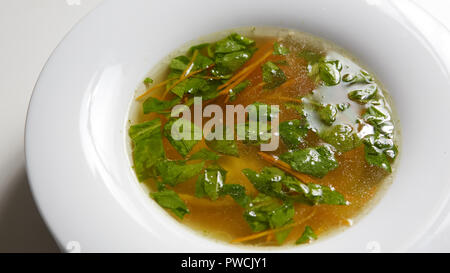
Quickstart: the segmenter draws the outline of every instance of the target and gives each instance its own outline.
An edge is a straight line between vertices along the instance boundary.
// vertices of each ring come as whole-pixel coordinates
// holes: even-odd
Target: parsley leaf
[[[259,102],[255,102],[251,104],[251,105],[255,107],[250,107],[248,108],[249,118],[250,120],[259,121],[264,121],[262,122],[270,121],[278,116],[279,112],[279,110],[272,113],[272,109],[269,105]]]
[[[374,98],[377,93],[378,88],[377,87],[376,85],[369,85],[364,89],[354,90],[348,93],[348,98],[359,103],[365,104],[366,103],[370,100]]]
[[[311,205],[323,204],[334,205],[345,205],[346,203],[345,197],[340,193],[329,187],[311,183],[305,184],[291,176],[287,175],[280,169],[273,167],[264,167],[260,173],[258,173],[250,169],[245,169],[242,171],[258,191],[266,195],[279,198],[283,200],[291,200],[291,201],[303,203]]]
[[[264,85],[264,89],[273,89],[279,86],[285,82],[286,80],[286,76],[282,70],[276,65],[272,62],[268,61],[262,66],[263,80],[266,84]]]
[[[146,77],[143,82],[145,85],[148,85],[154,82],[153,79],[149,78],[151,77]]]
[[[314,232],[310,226],[306,226],[304,231],[300,238],[296,241],[296,244],[302,244],[309,243],[314,240],[317,240],[317,236]]]
[[[325,176],[328,172],[337,168],[338,167],[338,163],[334,157],[334,153],[329,146],[320,146],[315,148],[309,148],[301,150],[297,150],[285,153],[280,156],[280,159],[289,164],[294,170],[317,177],[321,178]]]
[[[243,169],[242,172],[259,192],[272,196],[273,197],[284,198],[288,195],[283,189],[283,184],[280,182],[287,177],[282,170],[274,167],[264,167],[260,173],[250,169]]]
[[[356,133],[354,132],[352,127],[346,124],[340,124],[323,131],[321,134],[321,138],[341,152],[346,152],[351,150],[355,148],[361,144],[360,140]]]
[[[184,56],[178,56],[171,60],[171,62],[169,65],[170,69],[175,70],[184,71],[189,63],[190,61],[190,59],[188,57]]]
[[[211,140],[205,139],[205,142],[208,147],[214,151],[219,153],[232,156],[239,157],[239,154],[236,141],[234,139],[230,140],[226,139],[227,130],[231,130],[229,128],[225,128],[225,130],[223,130],[223,136],[222,140],[219,139],[215,139],[215,138]]]
[[[180,99],[178,98],[168,101],[161,101],[153,97],[149,97],[148,99],[144,101],[143,106],[143,110],[144,114],[152,113],[153,112],[157,113],[161,113],[165,110],[169,109],[176,105],[180,103]]]
[[[153,199],[162,207],[168,209],[170,209],[175,215],[181,219],[183,219],[184,215],[189,213],[189,210],[186,205],[183,201],[178,195],[177,193],[171,190],[163,189],[165,190],[163,190],[159,192],[155,192],[150,194]]]
[[[177,84],[176,86],[171,89],[171,92],[178,96],[180,98],[182,98],[185,94],[189,94],[194,95],[200,92],[205,92],[209,90],[209,88],[208,83],[206,79],[192,77],[184,80]]]
[[[250,82],[249,80],[245,80],[237,85],[229,91],[230,101],[234,101],[239,93],[246,89],[250,84]]]
[[[250,122],[242,123],[236,125],[236,129],[238,138],[238,140],[242,140],[243,144],[249,144],[256,145],[269,142],[272,136],[271,131],[270,124],[265,123],[261,122],[251,121]],[[262,124],[265,124],[265,128],[263,128]]]
[[[204,171],[199,177],[196,184],[196,189],[195,196],[201,198],[206,195],[212,200],[216,200],[220,195],[220,193],[224,185],[226,177],[227,171],[220,167],[221,166],[215,165],[217,166],[212,166],[205,169]]]
[[[188,65],[191,61],[192,60],[185,56],[179,56],[173,59],[172,58],[170,65],[169,64],[170,69],[175,70],[179,72],[181,72],[185,71]],[[193,66],[192,71],[203,69],[205,69],[214,63],[211,59],[199,53],[193,63]]]
[[[290,148],[293,148],[298,147],[299,144],[304,143],[304,139],[308,133],[308,129],[307,126],[305,126],[301,120],[289,120],[291,121],[287,121],[280,123],[279,128],[279,133],[284,144]]]
[[[246,62],[251,58],[253,54],[253,50],[245,50],[241,51],[233,52],[227,54],[221,55],[216,56],[216,62],[217,66],[211,72],[216,76],[221,76],[233,73],[237,70]]]
[[[260,194],[255,197],[247,207],[244,213],[244,219],[246,220],[253,232],[258,232],[266,230],[270,228],[278,228],[283,226],[291,222],[295,213],[295,211],[292,202],[287,202],[280,204],[278,200],[264,194]]]
[[[204,148],[203,148],[197,152],[190,157],[189,160],[211,160],[215,161],[219,159],[220,157],[221,156],[214,152]]]
[[[193,148],[200,140],[195,140],[194,135],[201,135],[201,129],[190,121],[183,118],[178,119],[173,119],[166,123],[164,127],[164,134],[169,141],[176,150],[184,157],[189,154],[189,153]],[[172,132],[172,126],[176,125],[181,131],[179,133],[177,129]],[[190,127],[190,132],[191,133],[187,132],[185,137],[182,133],[183,132],[187,131]],[[175,140],[179,138],[181,140]],[[186,137],[187,139],[182,138]]]
[[[320,79],[328,86],[333,86],[339,84],[341,80],[340,72],[342,69],[342,65],[338,60],[328,61],[324,61],[326,60],[319,62],[319,68],[318,66]]]
[[[323,56],[317,53],[310,51],[303,51],[298,55],[308,61],[308,66],[309,76],[313,78],[317,83],[320,79],[326,86],[333,86],[339,84],[341,80],[341,75],[340,73],[342,69],[342,63],[338,60],[328,60]]]
[[[320,105],[317,110],[321,120],[323,123],[329,126],[333,124],[336,120],[337,114],[338,112],[337,107],[331,104],[328,104],[324,105]]]
[[[275,42],[274,45],[274,50],[273,54],[276,55],[286,55],[290,53],[290,50],[282,44],[281,44],[277,42]]]
[[[312,51],[308,50],[304,50],[298,54],[299,57],[304,58],[307,62],[311,64],[318,63],[323,57],[322,55]]]
[[[190,54],[191,54],[196,50],[200,50],[209,46],[211,44],[207,43],[200,43],[202,44],[195,45],[190,48],[187,53]]]
[[[389,138],[379,133],[372,135],[366,136],[363,141],[365,145],[365,157],[367,162],[371,165],[377,166],[389,172],[392,172],[390,161],[395,159],[398,153],[398,150],[392,139]]]
[[[182,161],[175,161],[163,160],[165,161],[160,161],[156,164],[156,168],[158,172],[158,174],[162,179],[162,184],[167,184],[171,186],[176,186],[176,185],[186,181],[191,178],[199,174],[202,170],[204,166],[204,162],[196,164],[191,164],[187,165]]]
[[[375,105],[372,101],[372,105],[371,105],[367,108],[366,112],[363,116],[364,120],[375,128],[375,130],[391,138],[394,130],[394,126],[391,120],[391,117],[387,109],[386,109],[381,105]]]
[[[361,70],[360,73],[356,74],[357,75],[351,74],[345,74],[342,78],[342,80],[348,84],[355,84],[359,83],[364,84],[369,84],[374,82],[374,78],[366,71],[365,70]]]
[[[250,197],[246,194],[246,190],[244,186],[237,184],[224,184],[221,193],[219,194],[224,195],[229,195],[242,207],[247,207],[250,202]]]
[[[131,126],[129,130],[129,135],[134,144],[133,154],[134,168],[139,181],[143,181],[153,176],[153,167],[161,159],[165,158],[165,154],[162,141],[161,130],[161,123],[160,119],[154,119],[154,120]]]
[[[235,33],[233,33],[227,37],[217,42],[215,46],[215,53],[229,53],[243,50],[248,49],[246,48],[255,44],[255,42],[254,41],[250,39]]]
[[[341,104],[337,104],[337,106],[336,106],[338,110],[342,112],[343,111],[344,111],[350,107],[351,106],[350,103],[339,103]]]

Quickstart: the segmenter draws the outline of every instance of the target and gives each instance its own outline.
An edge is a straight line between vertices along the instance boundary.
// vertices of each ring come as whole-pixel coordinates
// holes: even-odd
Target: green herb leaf
[[[341,104],[337,104],[336,106],[338,110],[342,112],[343,111],[344,111],[350,107],[351,106],[350,103],[339,103]]]
[[[181,219],[183,219],[184,215],[189,213],[189,210],[186,205],[176,192],[169,190],[165,189],[165,190],[159,192],[155,192],[150,194],[153,199],[162,207],[168,209],[170,209],[175,215]]]
[[[325,145],[314,148],[309,148],[301,150],[297,150],[280,155],[280,159],[289,164],[294,170],[317,177],[321,178],[325,176],[328,172],[337,168],[338,167],[338,163],[334,157],[334,153],[329,146]]]
[[[274,45],[274,50],[273,54],[276,55],[286,55],[290,53],[290,50],[282,44],[281,44],[277,42],[275,42]]]
[[[222,40],[217,42],[215,46],[215,53],[229,53],[244,50],[247,48],[246,46],[232,39],[228,38]]]
[[[288,228],[283,230],[282,230],[275,233],[275,238],[278,244],[281,245],[285,241],[292,230],[292,228]]]
[[[211,160],[215,161],[219,159],[220,157],[221,156],[214,152],[204,148],[203,148],[197,152],[190,157],[189,160]]]
[[[364,104],[375,97],[378,89],[376,85],[370,85],[365,88],[366,89],[355,90],[348,93],[348,98],[354,101]]]
[[[263,231],[270,228],[278,228],[283,226],[291,222],[295,213],[295,211],[292,202],[286,202],[281,204],[275,199],[269,196],[260,194],[254,198],[248,206],[244,213],[244,218],[247,222],[252,230],[252,231],[257,232]]]
[[[202,43],[191,47],[188,51],[188,54],[192,54],[195,50],[200,50],[209,46],[211,44],[207,43]]]
[[[317,240],[317,236],[314,232],[312,228],[310,226],[306,226],[304,231],[302,235],[296,242],[296,244],[302,244],[309,243],[314,240]]]
[[[299,57],[304,58],[307,62],[311,64],[318,63],[323,57],[322,55],[312,51],[306,50],[304,50],[298,54]]]
[[[190,121],[182,118],[178,119],[173,119],[166,123],[164,127],[164,134],[169,141],[176,150],[184,157],[189,154],[189,153],[193,148],[200,140],[195,140],[194,135],[201,135],[201,129]],[[172,126],[176,125],[181,131],[179,133],[177,129],[172,132]],[[181,138],[183,137],[182,132],[187,132],[186,139]],[[190,132],[189,137],[187,134]],[[179,138],[181,140],[175,140]]]
[[[249,38],[236,33],[234,33],[229,36],[230,37],[234,40],[237,41],[242,44],[248,47],[254,46],[255,45],[255,41]]]
[[[373,126],[375,130],[391,138],[393,134],[394,130],[394,126],[391,120],[391,117],[388,110],[383,107],[383,105],[377,105],[372,102],[371,101],[372,105],[367,108],[366,112],[363,116],[363,119],[369,124]]]
[[[187,165],[182,161],[175,161],[163,160],[165,161],[160,161],[156,164],[156,168],[158,172],[158,174],[162,179],[162,183],[167,184],[171,186],[175,186],[190,179],[191,178],[199,174],[202,170],[204,166],[204,162],[196,164],[191,164]]]
[[[279,198],[283,200],[288,200],[313,205],[321,204],[338,205],[346,205],[346,200],[342,194],[329,187],[311,183],[307,184],[304,184],[293,177],[285,174],[282,170],[272,167],[264,167],[260,173],[258,173],[250,169],[245,169],[242,171],[257,190],[266,195]]]
[[[311,183],[307,185],[308,189],[305,193],[305,197],[314,204],[340,205],[347,205],[347,202],[344,196],[340,193],[329,187]],[[306,190],[303,186],[301,190]]]
[[[245,144],[257,145],[269,142],[272,137],[270,124],[265,123],[261,122],[251,121],[250,122],[238,124],[236,126],[237,135],[239,140],[241,140]],[[265,124],[265,126],[262,125]]]
[[[221,54],[216,57],[216,62],[217,66],[212,70],[213,75],[217,76],[221,76],[233,73],[237,70],[252,57],[254,51],[250,50],[242,50],[244,51],[239,51],[225,54]]]
[[[205,169],[202,175],[200,175],[197,181],[196,187],[196,191],[195,196],[201,198],[207,195],[211,200],[215,200],[219,197],[225,182],[226,176],[227,171],[219,166],[212,166]]]
[[[337,60],[333,60],[335,61],[323,61],[319,63],[319,75],[321,80],[328,86],[333,86],[339,84],[341,80],[340,72],[342,69],[342,64]]]
[[[162,141],[161,130],[161,123],[160,119],[154,119],[154,120],[131,126],[129,130],[129,135],[134,145],[133,154],[134,168],[139,181],[143,181],[154,176],[153,169],[154,165],[161,159],[165,158],[165,154]]]
[[[342,78],[343,81],[349,84],[358,84],[356,83],[365,84],[369,84],[374,82],[374,78],[366,71],[365,70],[361,70],[357,75],[351,74],[345,74]]]
[[[215,53],[229,53],[244,50],[251,46],[255,44],[256,43],[252,40],[236,33],[233,33],[227,37],[217,42],[215,46]]]
[[[388,172],[392,172],[390,161],[394,160],[398,154],[398,150],[392,139],[387,137],[379,133],[372,135],[366,136],[363,141],[365,145],[365,157],[367,162],[372,165],[380,167]]]
[[[240,206],[245,208],[249,205],[250,201],[250,197],[246,194],[246,190],[244,186],[237,184],[224,184],[221,193],[219,194],[224,195],[230,195]]]
[[[208,83],[206,79],[196,78],[192,77],[194,78],[189,78],[182,81],[170,90],[181,99],[185,94],[189,94],[194,95],[201,92],[205,92],[209,90]]]
[[[359,138],[355,132],[353,132],[353,128],[346,124],[339,124],[328,129],[321,133],[321,138],[341,152],[346,152],[351,150],[359,146],[361,142]]]
[[[171,62],[169,66],[171,70],[177,70],[181,71],[181,72],[185,70],[190,61],[190,60],[188,57],[184,56],[178,56],[171,60]]]
[[[193,63],[194,65],[191,71],[191,72],[208,68],[209,67],[214,63],[214,61],[207,57],[199,53]]]
[[[231,130],[228,128],[224,128],[223,131],[223,136],[222,140],[214,139],[210,140],[206,139],[205,142],[208,147],[214,151],[222,154],[227,155],[238,157],[239,157],[239,154],[236,141],[234,139],[230,140],[226,139],[227,130]]]
[[[279,128],[279,133],[284,144],[290,148],[295,148],[299,146],[299,144],[304,143],[304,139],[307,135],[308,133],[308,129],[306,125],[300,120],[289,120],[291,121],[287,121],[280,123]]]
[[[230,90],[229,95],[230,99],[228,100],[233,101],[234,101],[239,93],[246,89],[250,84],[250,81],[248,80],[246,80],[240,83]]]
[[[249,112],[249,118],[250,120],[266,122],[266,121],[270,121],[274,119],[279,115],[279,111],[276,111],[272,112],[272,108],[268,105],[260,102],[255,102],[250,105],[255,106],[253,107],[249,107],[248,114]]]
[[[327,125],[330,126],[336,121],[337,114],[338,112],[337,107],[331,104],[328,104],[324,105],[320,105],[318,108],[318,113],[322,122]]]
[[[146,85],[148,85],[154,82],[153,79],[152,79],[148,77],[144,79],[143,83]]]
[[[268,61],[262,66],[263,80],[266,84],[264,85],[264,89],[273,89],[279,86],[285,82],[286,80],[286,76],[282,70],[276,65],[272,62]]]
[[[173,59],[172,58],[170,65],[169,64],[170,69],[177,71],[178,71],[178,73],[185,71],[188,65],[191,61],[191,59],[185,56],[179,56]],[[211,59],[199,53],[193,63],[193,67],[190,71],[197,71],[195,70],[205,69],[214,63]]]
[[[283,185],[281,181],[286,178],[285,173],[279,169],[274,167],[264,167],[260,173],[255,172],[255,171],[250,169],[246,169],[242,170],[243,173],[249,180],[258,191],[267,195],[274,197],[280,198],[284,198],[288,195],[283,189]]]
[[[157,113],[161,113],[168,109],[169,109],[180,103],[181,100],[178,98],[168,101],[161,101],[153,97],[149,97],[148,99],[144,101],[143,106],[143,110],[144,114],[152,113],[153,112]]]

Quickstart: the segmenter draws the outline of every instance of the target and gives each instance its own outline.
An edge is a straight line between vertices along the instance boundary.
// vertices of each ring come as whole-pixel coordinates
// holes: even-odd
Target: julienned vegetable
[[[354,217],[369,203],[381,183],[390,176],[398,153],[395,122],[392,115],[392,106],[384,96],[385,92],[371,74],[327,44],[317,47],[317,43],[304,43],[310,39],[297,40],[292,37],[258,37],[233,33],[216,40],[192,46],[187,52],[172,59],[167,66],[168,71],[160,81],[154,81],[155,77],[148,77],[142,81],[146,89],[136,98],[142,109],[139,119],[144,122],[132,124],[128,130],[133,150],[133,166],[138,180],[150,189],[152,198],[181,221],[212,234],[227,234],[227,238],[233,238],[231,242],[260,245],[307,244],[319,238],[322,233],[341,226]],[[230,130],[236,133],[237,139],[210,139],[195,123],[180,117],[171,117],[170,113],[175,106],[181,104],[191,108],[195,97],[201,97],[204,106],[214,103],[224,110],[227,104],[254,105],[244,123],[238,122],[232,127],[218,127],[213,130],[223,129],[224,137]],[[189,128],[191,136],[200,135],[201,139],[183,140],[171,130],[174,125]],[[271,152],[260,151],[260,146],[273,138],[273,132],[277,132],[280,142],[279,148]],[[271,105],[279,105],[279,111],[260,111]],[[272,126],[277,117],[280,121],[278,129]]]

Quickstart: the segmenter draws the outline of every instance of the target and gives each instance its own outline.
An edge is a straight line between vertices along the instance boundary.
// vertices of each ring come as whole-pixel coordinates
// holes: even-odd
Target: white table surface
[[[24,146],[24,128],[27,109],[33,88],[41,70],[50,54],[60,41],[73,25],[104,0],[0,0],[0,128],[2,128],[0,136],[0,252],[55,252],[59,251],[56,245],[38,212],[33,200],[28,184],[25,169]],[[450,29],[450,0],[414,0],[420,5],[444,24]],[[408,0],[391,0],[395,1],[410,1]]]

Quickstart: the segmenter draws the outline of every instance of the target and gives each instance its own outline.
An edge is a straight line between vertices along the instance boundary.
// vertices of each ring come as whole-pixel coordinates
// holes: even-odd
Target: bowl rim
[[[37,131],[36,126],[36,112],[41,109],[40,103],[43,98],[38,98],[45,89],[49,89],[48,84],[49,71],[57,65],[61,53],[68,44],[68,40],[73,38],[81,33],[83,27],[87,26],[87,20],[93,20],[99,13],[103,13],[99,16],[104,16],[103,10],[122,6],[116,1],[105,1],[92,11],[77,24],[72,29],[59,44],[53,52],[41,72],[38,80],[36,84],[31,98],[26,121],[25,147],[26,153],[27,171],[33,196],[38,206],[39,211],[43,217],[44,221],[49,228],[52,234],[57,240],[58,244],[62,250],[67,239],[60,235],[65,232],[61,230],[61,224],[56,231],[55,222],[55,218],[51,219],[49,210],[47,209],[49,205],[45,199],[49,193],[43,189],[41,185],[45,182],[40,178],[36,178],[36,173],[41,172],[38,167],[42,167],[42,163],[37,166],[36,162],[36,158],[42,156],[36,153],[35,148],[37,144],[33,139],[38,137],[46,137]],[[122,250],[114,246],[105,244],[94,247],[89,246],[88,250],[93,251],[97,251],[100,249]],[[241,251],[244,249],[233,247],[227,248],[221,244],[216,244],[216,249],[223,249],[226,251]],[[143,249],[135,245],[122,248],[128,250],[148,251],[149,249]],[[441,210],[445,206],[446,200],[442,200]],[[260,249],[251,248],[250,251],[257,251]],[[284,248],[280,248],[279,251],[288,250]],[[262,1],[265,5],[270,1]],[[440,218],[437,213],[434,218]],[[42,77],[46,79],[42,83]],[[295,250],[303,251],[301,248]],[[288,1],[283,1],[283,3],[288,3]],[[134,1],[139,4],[140,1]],[[144,232],[140,231],[141,235]],[[409,249],[408,247],[402,249]],[[367,7],[371,7],[369,4]]]

